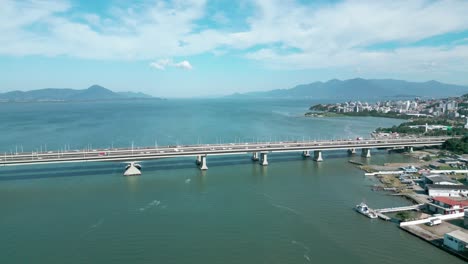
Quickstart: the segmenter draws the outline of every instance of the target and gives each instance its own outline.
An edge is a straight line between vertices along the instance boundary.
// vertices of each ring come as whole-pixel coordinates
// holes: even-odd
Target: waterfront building
[[[464,212],[464,210],[468,205],[468,200],[457,200],[447,197],[434,197],[432,202],[428,204],[428,207],[430,211],[436,214],[452,214]]]
[[[425,175],[423,176],[424,182],[427,185],[461,185],[463,184],[459,182],[455,180],[454,180],[449,177],[445,175],[434,174],[432,175]]]
[[[426,187],[427,192],[429,196],[434,197],[468,197],[468,186],[460,185],[453,185],[431,184],[427,184]]]
[[[460,161],[456,159],[444,158],[443,158],[439,160],[440,162],[450,165],[450,164],[457,165],[461,162]]]
[[[467,252],[468,238],[468,234],[465,232],[461,230],[456,230],[451,232],[444,235],[444,246],[445,246],[449,248],[458,252]]]

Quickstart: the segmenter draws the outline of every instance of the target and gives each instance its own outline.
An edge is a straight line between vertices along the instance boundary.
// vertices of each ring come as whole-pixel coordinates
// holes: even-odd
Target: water
[[[462,261],[400,230],[393,224],[376,219],[371,220],[351,210],[355,204],[365,199],[373,208],[409,204],[406,200],[371,191],[369,186],[375,183],[348,162],[347,153],[339,152],[324,152],[324,163],[303,159],[296,153],[269,155],[269,167],[262,167],[250,161],[248,156],[208,157],[209,171],[202,172],[195,168],[194,159],[186,158],[144,162],[142,177],[122,177],[123,164],[115,163],[52,165],[0,168],[0,249],[0,263],[346,263],[462,263]],[[301,116],[312,101],[169,100],[131,102],[83,103],[1,104],[0,128],[3,132],[0,141],[1,152],[14,151],[18,146],[28,150],[38,148],[84,147],[89,144],[94,147],[127,146],[133,141],[135,145],[165,145],[215,142],[302,139],[365,136],[376,127],[398,124],[398,120],[370,118],[336,118],[310,119]],[[405,156],[374,152],[371,161],[379,163],[408,160]]]

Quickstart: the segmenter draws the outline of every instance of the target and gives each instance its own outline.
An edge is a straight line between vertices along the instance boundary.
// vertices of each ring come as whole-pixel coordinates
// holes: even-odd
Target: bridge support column
[[[314,160],[318,162],[322,162],[323,160],[322,155],[322,151],[314,151]]]
[[[208,168],[206,162],[206,157],[208,156],[204,155],[206,156],[201,156],[200,170],[207,170]]]
[[[371,156],[371,154],[370,149],[367,148],[363,148],[362,151],[361,156],[363,157],[370,158]]]
[[[309,150],[305,150],[304,152],[303,150],[302,156],[306,158],[309,157],[310,157],[310,153]]]
[[[348,153],[352,155],[352,154],[356,154],[356,149],[354,148],[351,149],[350,150],[349,148]]]
[[[198,155],[196,159],[196,164],[199,165],[201,164],[202,156],[200,155]]]
[[[253,152],[252,155],[252,161],[258,161],[259,159],[259,157],[258,152]]]
[[[407,146],[409,147],[405,147],[405,148],[407,152],[412,153],[413,151],[413,147],[411,146]]]
[[[268,165],[267,154],[268,153],[261,153],[261,163],[259,163],[263,166],[267,166]]]

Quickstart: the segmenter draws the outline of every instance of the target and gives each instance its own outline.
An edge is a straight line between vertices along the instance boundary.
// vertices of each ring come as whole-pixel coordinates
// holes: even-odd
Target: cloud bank
[[[185,57],[208,53],[227,55],[234,54],[271,68],[288,69],[325,69],[348,68],[369,72],[421,72],[430,71],[466,73],[468,68],[468,42],[464,39],[450,41],[450,35],[468,31],[468,1],[458,0],[443,1],[423,0],[385,0],[379,1],[353,0],[324,4],[304,4],[298,1],[255,0],[250,3],[241,2],[238,6],[238,16],[234,18],[226,9],[210,14],[207,1],[201,0],[175,1],[144,1],[131,7],[115,5],[105,12],[97,14],[83,12],[66,0],[21,1],[0,0],[0,55],[15,56],[35,55],[46,56],[66,56],[97,60],[151,60],[155,58]],[[176,63],[160,60],[149,64],[154,68],[162,70],[168,67],[191,69],[191,65],[187,60]],[[439,43],[430,39],[448,35],[447,40]]]
[[[153,62],[150,63],[150,67],[154,68],[158,70],[164,70],[169,67],[173,67],[186,70],[192,70],[193,68],[189,61],[185,60],[180,62],[174,62],[170,59],[163,59]]]

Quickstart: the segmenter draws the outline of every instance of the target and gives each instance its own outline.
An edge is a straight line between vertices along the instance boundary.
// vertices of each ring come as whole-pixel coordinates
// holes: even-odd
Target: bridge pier
[[[352,149],[348,149],[348,153],[352,155],[352,154],[356,154],[356,149],[354,148],[350,148]]]
[[[205,155],[203,156],[201,156],[200,170],[207,170],[208,168],[206,162],[206,158],[207,156]]]
[[[407,146],[406,148],[405,146],[405,150],[410,153],[414,152],[413,151],[413,147],[411,146]]]
[[[252,161],[258,161],[259,159],[259,157],[258,152],[253,152],[252,155],[252,159],[251,157]]]
[[[309,150],[305,150],[304,152],[303,150],[302,156],[306,158],[309,157],[310,157],[310,151]]]
[[[196,161],[196,165],[200,165],[201,164],[202,156],[201,155],[197,155]]]
[[[361,156],[364,157],[369,158],[371,157],[371,153],[369,148],[363,148],[362,151]]]
[[[267,153],[261,153],[261,163],[259,163],[263,166],[267,166],[268,164],[267,157]]]
[[[314,151],[314,160],[317,162],[322,162],[323,160],[322,155],[322,151]]]

